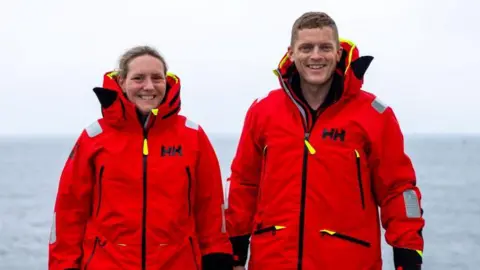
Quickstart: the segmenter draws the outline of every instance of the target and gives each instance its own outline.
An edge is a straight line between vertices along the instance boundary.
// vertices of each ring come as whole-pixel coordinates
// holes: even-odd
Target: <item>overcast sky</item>
[[[287,49],[292,22],[304,12],[313,10],[328,12],[337,22],[341,36],[355,41],[363,54],[371,54],[375,58],[366,76],[365,88],[377,95],[394,109],[405,133],[457,132],[480,133],[480,103],[478,66],[480,62],[478,28],[479,1],[396,0],[392,1],[370,0],[294,0],[226,0],[114,1],[17,0],[1,2],[0,7],[0,95],[0,134],[78,134],[87,125],[100,116],[100,109],[92,88],[101,85],[103,73],[116,67],[118,57],[130,46],[145,44],[156,46],[166,58],[172,71],[182,79],[182,113],[201,124],[209,132],[239,133],[246,110],[254,98],[279,86],[272,72]]]

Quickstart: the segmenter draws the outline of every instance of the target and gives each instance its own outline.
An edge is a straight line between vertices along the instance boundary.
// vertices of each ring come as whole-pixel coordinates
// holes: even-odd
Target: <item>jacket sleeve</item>
[[[420,269],[422,262],[424,243],[422,235],[422,230],[424,226],[423,211],[421,207],[421,193],[416,184],[416,175],[411,161],[405,152],[404,147],[404,139],[398,122],[392,109],[388,107],[381,116],[381,130],[376,142],[373,143],[372,148],[371,160],[373,181],[373,189],[381,211],[381,219],[382,225],[385,230],[385,236],[387,243],[393,247],[394,260],[395,268],[405,270]]]
[[[230,236],[234,254],[234,264],[244,266],[247,260],[250,238],[253,227],[253,221],[256,210],[257,197],[261,175],[262,153],[262,148],[259,142],[259,131],[257,128],[257,117],[255,112],[257,103],[255,101],[247,111],[235,156],[231,166],[231,174],[229,180],[228,207],[226,211],[227,223],[227,230]]]
[[[94,179],[94,170],[90,160],[90,156],[88,146],[88,137],[84,131],[75,144],[65,164],[60,177],[54,211],[52,227],[50,235],[49,248],[49,270],[80,269],[80,265],[82,256],[82,245],[87,218],[89,217],[91,208],[91,195]]]
[[[197,172],[196,179],[197,181],[195,195],[195,214],[197,233],[202,256],[202,269],[207,270],[217,269],[222,270],[232,269],[232,251],[228,236],[225,229],[224,208],[224,198],[220,168],[217,156],[212,145],[203,129],[199,126],[199,156],[196,171]]]

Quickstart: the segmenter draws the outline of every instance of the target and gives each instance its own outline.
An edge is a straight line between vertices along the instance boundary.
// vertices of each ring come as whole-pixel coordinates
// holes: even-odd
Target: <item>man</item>
[[[237,269],[244,269],[250,244],[249,270],[292,269],[302,270],[327,269],[351,270],[360,269],[382,269],[380,223],[386,231],[385,236],[387,243],[393,246],[395,269],[400,270],[420,269],[422,262],[424,220],[420,202],[421,194],[416,184],[416,177],[410,158],[405,154],[403,136],[393,110],[379,101],[376,96],[361,89],[364,75],[373,58],[369,56],[360,57],[358,49],[351,41],[339,41],[336,23],[326,13],[308,12],[297,19],[293,26],[290,47],[276,70],[281,88],[270,92],[265,98],[255,100],[247,112],[236,155],[231,167],[228,209],[226,213],[227,227],[234,250]]]

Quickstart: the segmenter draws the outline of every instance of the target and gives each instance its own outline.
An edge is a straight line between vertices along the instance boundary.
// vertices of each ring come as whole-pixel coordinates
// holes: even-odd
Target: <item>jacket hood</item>
[[[341,59],[337,65],[336,73],[343,77],[343,89],[342,98],[355,94],[360,90],[363,84],[363,77],[373,59],[373,56],[360,56],[358,48],[352,41],[344,39],[340,39],[340,45],[343,49]],[[282,58],[278,66],[274,71],[281,81],[287,83],[289,78],[297,72],[294,62],[292,62],[287,52]],[[290,96],[295,94],[281,82],[283,87],[288,93]]]
[[[138,127],[139,120],[135,104],[128,100],[117,81],[118,71],[110,71],[103,74],[103,87],[95,87],[93,90],[97,97],[101,105],[102,114],[105,120],[106,121],[115,126],[131,124],[133,120]],[[165,96],[164,98],[157,108],[153,109],[148,118],[151,122],[157,118],[165,119],[178,114],[181,108],[180,87],[181,89],[180,79],[178,76],[172,73],[167,73],[166,82],[167,83]]]

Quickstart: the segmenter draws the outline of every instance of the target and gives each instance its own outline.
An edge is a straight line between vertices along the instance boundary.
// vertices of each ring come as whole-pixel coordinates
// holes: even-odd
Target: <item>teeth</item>
[[[319,69],[324,67],[327,65],[308,65],[309,68],[314,69]]]
[[[153,95],[140,95],[139,97],[143,100],[151,100],[155,98],[155,96]]]

